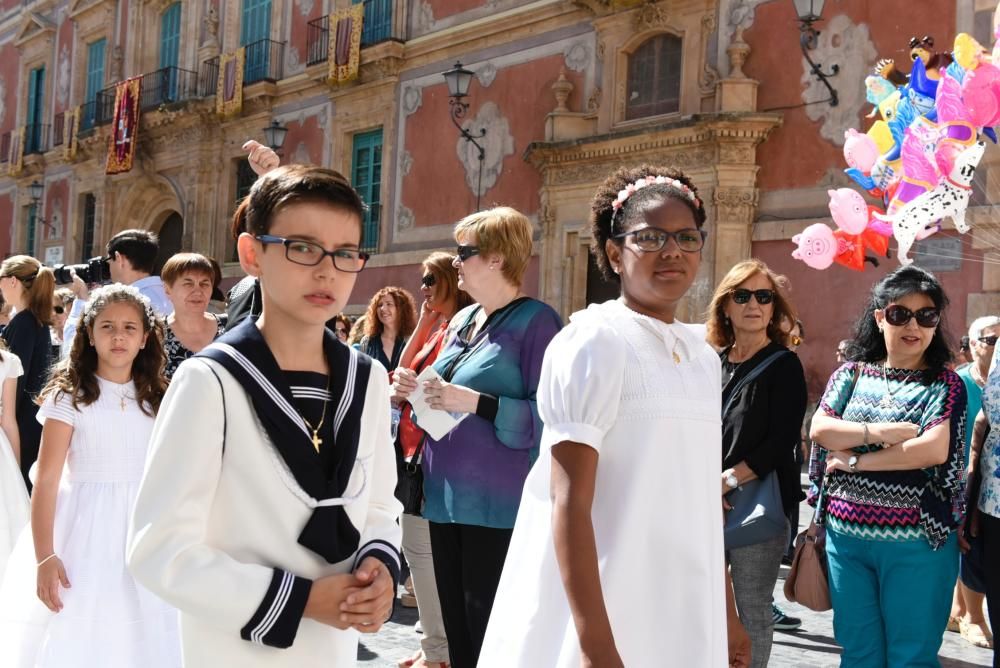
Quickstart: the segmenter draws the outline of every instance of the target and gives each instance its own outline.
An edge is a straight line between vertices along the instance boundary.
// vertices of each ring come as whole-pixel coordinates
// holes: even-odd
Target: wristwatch
[[[739,481],[737,477],[734,472],[731,471],[725,476],[724,481],[727,487],[731,489],[736,489],[739,485]]]
[[[858,472],[857,467],[860,459],[860,455],[852,455],[848,461],[848,465],[851,472],[854,473]]]

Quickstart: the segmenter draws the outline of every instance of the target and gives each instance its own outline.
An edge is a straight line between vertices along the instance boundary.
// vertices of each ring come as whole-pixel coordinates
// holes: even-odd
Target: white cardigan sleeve
[[[225,421],[221,383],[207,362],[191,361],[181,366],[170,385],[160,409],[152,435],[149,454],[129,528],[128,565],[136,580],[172,606],[240,634],[245,640],[277,647],[289,647],[293,643],[311,587],[311,580],[262,565],[240,562],[205,542],[209,511],[216,493],[222,467]]]
[[[397,477],[395,448],[391,438],[390,417],[390,391],[387,374],[380,364],[373,362],[365,408],[366,412],[373,411],[376,417],[374,421],[374,440],[372,446],[372,490],[369,500],[366,518],[354,564],[356,568],[364,558],[371,556],[376,557],[386,565],[392,575],[394,582],[398,583],[400,572],[399,548],[401,540],[401,528],[398,521],[402,511],[402,505],[395,496]]]

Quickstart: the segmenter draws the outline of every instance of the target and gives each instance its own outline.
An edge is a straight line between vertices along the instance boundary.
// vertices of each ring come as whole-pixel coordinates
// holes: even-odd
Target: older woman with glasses
[[[869,303],[857,323],[849,355],[851,360],[833,373],[812,424],[813,451],[809,477],[818,485],[817,522],[826,527],[826,545],[835,637],[843,649],[841,666],[939,666],[937,656],[948,619],[958,568],[957,534],[964,503],[964,422],[967,392],[960,378],[946,367],[952,357],[942,318],[948,300],[935,276],[912,265],[897,269],[874,286]]]
[[[448,434],[438,440],[428,436],[424,448],[424,516],[429,523],[435,573],[452,668],[471,668],[476,666],[513,529],[524,481],[538,453],[542,428],[535,401],[544,353],[549,343],[562,326],[559,316],[551,307],[522,293],[522,283],[532,252],[532,225],[524,215],[512,208],[502,207],[471,214],[457,224],[454,233],[458,246],[455,261],[459,289],[465,290],[477,303],[453,315],[450,328],[453,332],[433,367],[441,377],[425,384],[424,393],[431,407],[465,416]]]
[[[787,516],[802,498],[795,452],[799,447],[807,394],[803,368],[797,356],[788,349],[791,337],[787,323],[797,322],[794,309],[780,288],[786,281],[757,259],[738,263],[720,283],[711,302],[707,326],[708,342],[721,350],[722,376],[722,467],[720,490],[723,498],[748,481],[759,479],[763,485],[778,487],[781,508],[768,508],[786,527],[769,537],[758,536],[737,546],[726,545],[737,608],[752,644],[751,666],[763,668],[768,664],[776,622],[786,629],[797,628],[802,622],[786,617],[772,606],[772,595],[788,540]]]

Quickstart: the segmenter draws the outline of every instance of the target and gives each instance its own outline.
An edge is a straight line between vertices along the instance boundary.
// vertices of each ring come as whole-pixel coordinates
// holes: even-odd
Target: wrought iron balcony
[[[156,109],[163,105],[187,101],[198,97],[198,73],[176,67],[167,67],[142,75],[140,98],[140,108],[144,111]]]
[[[392,39],[402,39],[402,35],[393,35],[393,20],[394,0],[364,0],[365,7],[361,41],[361,46],[366,47]],[[329,20],[326,15],[308,22],[307,27],[307,66],[328,61],[329,39]]]
[[[283,66],[285,43],[273,41],[269,39],[262,39],[245,46],[244,86],[263,81],[276,82],[283,78]]]
[[[199,92],[201,98],[213,96],[217,93],[217,85],[219,73],[220,56],[216,56],[208,60],[202,62],[199,75]]]
[[[307,27],[307,66],[313,65],[328,61],[329,37],[329,16],[323,16],[308,22]]]
[[[48,141],[49,141],[50,126],[46,124],[30,124],[25,126],[24,155],[39,154],[46,152],[49,147]]]

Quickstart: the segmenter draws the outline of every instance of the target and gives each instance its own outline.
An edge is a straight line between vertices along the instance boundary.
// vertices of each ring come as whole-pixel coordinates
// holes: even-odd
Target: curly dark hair
[[[698,228],[702,228],[707,218],[703,202],[690,178],[676,168],[644,164],[637,167],[621,167],[609,176],[598,189],[592,200],[590,221],[593,240],[590,248],[599,269],[606,280],[619,283],[619,277],[612,269],[606,250],[606,242],[614,236],[633,227],[641,218],[649,202],[660,202],[669,198],[677,199],[690,208]],[[669,184],[652,184],[641,189],[627,199],[621,209],[616,212],[613,206],[619,192],[640,179],[661,176],[680,182],[694,193],[697,203],[692,201],[688,195],[676,187]],[[620,244],[621,240],[613,240]]]
[[[879,329],[873,313],[908,295],[918,293],[928,296],[941,313],[941,320],[924,355],[924,362],[928,365],[921,378],[926,385],[932,383],[952,360],[952,348],[945,321],[945,312],[949,302],[940,283],[932,273],[912,265],[900,267],[886,276],[873,287],[869,302],[855,326],[853,338],[847,349],[847,358],[852,361],[875,363],[886,359],[887,353],[884,335]]]
[[[39,405],[51,394],[63,393],[71,397],[73,409],[78,409],[80,405],[90,405],[100,397],[100,386],[97,379],[98,356],[92,340],[94,318],[106,307],[115,303],[131,303],[140,314],[144,330],[148,335],[145,345],[138,353],[132,364],[132,379],[136,388],[136,399],[142,411],[151,417],[155,417],[167,387],[168,382],[164,375],[166,360],[163,344],[164,328],[162,320],[154,315],[148,300],[133,287],[113,284],[94,291],[86,308],[79,318],[77,331],[69,355],[55,366],[50,380],[38,397]]]

